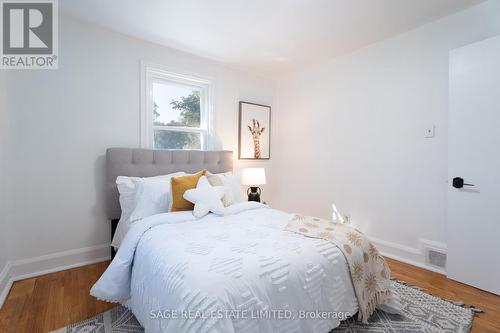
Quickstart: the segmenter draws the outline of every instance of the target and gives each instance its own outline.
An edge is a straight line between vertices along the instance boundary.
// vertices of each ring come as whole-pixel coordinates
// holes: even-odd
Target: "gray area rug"
[[[352,319],[342,322],[340,326],[329,333],[343,332],[356,333],[375,332],[379,333],[392,332],[419,333],[423,332],[430,333],[446,333],[465,333],[470,331],[474,314],[472,309],[459,306],[437,297],[432,296],[421,291],[392,280],[393,290],[400,295],[402,306],[403,315],[391,315],[381,311],[376,311],[370,319],[369,324],[363,324]],[[53,333],[142,333],[145,332],[132,313],[126,308],[120,306],[87,320],[76,323],[52,332]]]

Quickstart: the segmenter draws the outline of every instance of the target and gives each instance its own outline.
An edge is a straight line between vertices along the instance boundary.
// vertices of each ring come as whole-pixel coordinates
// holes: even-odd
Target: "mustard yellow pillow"
[[[184,199],[183,196],[185,191],[196,188],[198,180],[208,171],[204,169],[192,175],[177,177],[171,177],[171,189],[170,212],[183,211],[188,211],[194,209],[194,204]]]

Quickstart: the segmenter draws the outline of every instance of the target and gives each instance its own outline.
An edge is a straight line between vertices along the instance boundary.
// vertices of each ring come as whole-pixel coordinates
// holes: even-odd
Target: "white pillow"
[[[119,194],[119,199],[121,210],[121,216],[114,234],[111,244],[113,247],[118,248],[125,235],[130,227],[130,216],[135,207],[135,199],[137,188],[137,182],[141,179],[137,177],[128,177],[120,176],[116,178],[116,182]]]
[[[140,198],[137,193],[140,188],[140,184],[144,182],[165,182],[168,184],[167,191],[170,191],[170,187],[169,183],[172,176],[180,176],[186,174],[182,172],[178,172],[176,173],[152,177],[131,177],[121,176],[117,177],[116,182],[119,194],[119,200],[121,208],[121,216],[111,244],[113,247],[118,248],[129,229],[131,224],[131,220],[130,218],[136,207]],[[136,216],[143,215],[138,212],[134,215]]]
[[[183,172],[178,172],[167,175],[150,178],[143,178],[141,182],[138,183],[138,188],[135,199],[135,207],[130,216],[130,221],[134,222],[143,218],[161,213],[168,212],[170,197],[171,186],[170,183],[172,177],[178,177],[186,174]]]
[[[244,202],[244,199],[241,182],[241,176],[238,174],[234,174],[230,172],[215,174],[213,174],[208,171],[206,175],[208,180],[212,186],[224,186],[224,196],[222,199],[224,206],[227,207],[237,203]]]
[[[220,215],[224,215],[224,206],[221,200],[224,195],[224,186],[211,186],[206,177],[202,176],[198,181],[196,188],[185,191],[183,195],[184,199],[193,203],[194,205],[193,215],[198,218],[202,217],[206,215],[210,212]]]
[[[130,177],[120,176],[116,178],[116,182],[119,194],[119,199],[121,210],[121,214],[120,221],[129,219],[131,214],[135,207],[136,203],[136,195],[138,184],[142,179],[138,177]]]

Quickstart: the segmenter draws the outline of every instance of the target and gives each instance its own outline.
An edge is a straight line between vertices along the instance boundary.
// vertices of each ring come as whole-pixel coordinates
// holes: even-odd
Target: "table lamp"
[[[266,184],[265,168],[244,168],[242,171],[242,176],[241,181],[242,185],[251,186],[247,189],[248,201],[255,201],[260,202],[260,198],[261,190],[257,185],[261,185]]]

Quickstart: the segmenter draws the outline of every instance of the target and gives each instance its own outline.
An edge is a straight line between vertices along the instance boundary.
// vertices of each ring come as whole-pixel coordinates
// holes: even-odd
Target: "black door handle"
[[[465,183],[464,184],[464,179],[459,177],[454,177],[453,180],[452,186],[456,188],[463,188],[463,186],[474,186],[476,185]]]

